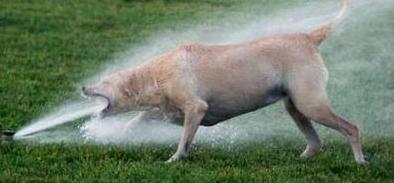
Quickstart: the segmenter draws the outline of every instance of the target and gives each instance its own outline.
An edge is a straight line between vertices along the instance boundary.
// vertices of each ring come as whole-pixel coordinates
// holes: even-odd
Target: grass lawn
[[[320,48],[330,73],[328,92],[336,111],[359,125],[363,135],[365,151],[371,163],[367,166],[358,166],[353,159],[348,143],[335,132],[321,127],[317,127],[324,141],[324,152],[309,160],[302,160],[298,157],[305,145],[302,137],[279,104],[269,109],[260,110],[237,121],[251,120],[250,134],[259,133],[259,127],[271,127],[263,131],[271,132],[274,138],[249,141],[215,147],[202,143],[196,143],[191,156],[184,161],[167,165],[163,163],[175,150],[176,144],[164,145],[104,145],[63,143],[45,144],[20,142],[14,143],[0,141],[0,182],[49,181],[65,181],[82,182],[86,181],[181,182],[299,182],[311,181],[334,182],[394,182],[394,54],[394,36],[393,5],[380,0],[380,3],[370,3],[371,11],[367,5],[360,5],[365,8],[355,8],[343,27]],[[74,98],[82,80],[90,77],[112,63],[114,56],[126,50],[134,50],[156,35],[191,29],[197,25],[223,24],[223,20],[228,16],[236,17],[233,23],[243,27],[242,19],[256,19],[261,15],[271,15],[278,9],[310,2],[306,0],[289,1],[281,0],[113,0],[96,1],[92,0],[56,1],[1,0],[0,5],[0,129],[17,129],[67,100]],[[257,120],[269,125],[254,127]],[[376,10],[383,5],[387,5],[381,11]],[[359,4],[372,0],[359,0]]]

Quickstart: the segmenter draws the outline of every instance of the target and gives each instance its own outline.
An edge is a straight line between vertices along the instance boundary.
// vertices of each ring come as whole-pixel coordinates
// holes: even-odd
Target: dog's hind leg
[[[307,118],[307,117],[297,110],[297,109],[291,100],[292,99],[286,99],[285,102],[285,106],[287,111],[292,118],[295,122],[297,126],[307,139],[307,146],[304,152],[301,154],[301,158],[307,158],[311,157],[319,152],[321,147],[321,143],[319,137],[311,123],[311,120]]]
[[[332,110],[330,106],[324,90],[320,87],[315,87],[316,80],[310,85],[304,85],[310,80],[309,78],[301,82],[301,87],[293,88],[291,98],[295,105],[298,110],[308,118],[316,122],[325,126],[336,130],[340,132],[349,139],[353,152],[354,156],[356,160],[359,164],[366,164],[363,153],[362,153],[360,136],[358,128],[344,119],[335,114]]]

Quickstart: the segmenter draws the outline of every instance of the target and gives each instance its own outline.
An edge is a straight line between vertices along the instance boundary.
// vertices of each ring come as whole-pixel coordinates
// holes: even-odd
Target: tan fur
[[[155,58],[148,62],[135,68],[129,68],[114,74],[97,86],[83,88],[85,95],[95,95],[105,97],[110,105],[103,112],[103,116],[131,110],[145,110],[132,123],[165,117],[173,122],[184,126],[184,131],[176,153],[171,157],[170,162],[186,156],[199,125],[210,126],[245,113],[253,111],[284,99],[287,110],[307,139],[308,145],[302,156],[306,158],[315,155],[320,149],[320,140],[311,123],[311,120],[337,130],[350,139],[356,161],[360,163],[365,162],[361,149],[360,137],[358,133],[357,127],[337,116],[331,109],[325,90],[328,74],[317,47],[330,33],[332,29],[344,15],[348,5],[348,0],[344,0],[342,11],[336,19],[310,33],[288,34],[274,35],[244,43],[232,45],[212,45],[186,44]]]
[[[349,7],[350,1],[351,0],[342,0],[342,8],[340,12],[335,19],[328,22],[322,26],[315,30],[310,33],[310,36],[315,45],[320,45],[331,33],[336,25],[340,23],[343,19]]]

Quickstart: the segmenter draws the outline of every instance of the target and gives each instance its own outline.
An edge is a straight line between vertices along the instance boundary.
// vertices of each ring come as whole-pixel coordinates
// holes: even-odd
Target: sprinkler
[[[7,141],[13,141],[13,137],[15,133],[14,131],[8,130],[3,130],[2,133],[2,139],[6,140]]]

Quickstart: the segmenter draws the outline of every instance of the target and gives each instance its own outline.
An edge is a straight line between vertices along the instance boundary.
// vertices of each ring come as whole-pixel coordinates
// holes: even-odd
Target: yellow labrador
[[[253,111],[284,99],[287,110],[307,139],[307,147],[301,156],[305,158],[310,157],[319,152],[321,144],[318,136],[312,125],[311,120],[339,131],[349,139],[357,163],[366,163],[362,152],[359,132],[357,127],[334,113],[330,106],[325,89],[328,77],[328,73],[318,49],[319,45],[329,36],[333,29],[343,18],[349,5],[349,0],[342,0],[342,9],[336,18],[313,31],[309,33],[283,34],[274,35],[251,41],[232,45],[210,45],[190,44],[182,45],[139,66],[122,70],[110,76],[106,80],[95,86],[83,87],[84,94],[90,96],[99,96],[106,99],[108,106],[101,113],[103,117],[132,110],[144,110],[129,125],[134,125],[140,122],[165,117],[173,122],[183,126],[183,134],[176,152],[168,161],[175,161],[186,156],[199,125],[210,126],[245,113]]]

